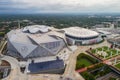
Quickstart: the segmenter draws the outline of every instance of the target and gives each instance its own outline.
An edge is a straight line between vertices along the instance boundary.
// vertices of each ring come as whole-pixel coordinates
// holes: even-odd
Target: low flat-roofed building
[[[54,74],[59,73],[63,73],[64,72],[65,64],[64,66],[64,61],[62,60],[51,60],[53,61],[39,62],[35,63],[33,62],[28,65],[28,73],[34,74],[37,73],[56,73]]]
[[[117,35],[120,35],[120,28],[97,28],[93,30],[98,31],[96,32],[100,33],[101,36],[105,36],[105,37],[109,38],[113,37]]]

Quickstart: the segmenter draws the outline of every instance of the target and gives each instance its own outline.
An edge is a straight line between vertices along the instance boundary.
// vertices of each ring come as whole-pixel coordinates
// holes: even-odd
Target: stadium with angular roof
[[[63,49],[66,45],[65,44],[66,40],[65,42],[65,37],[63,33],[62,33],[58,30],[59,31],[55,30],[52,30],[52,28],[48,26],[40,25],[35,25],[31,26],[26,26],[25,28],[21,29],[11,30],[7,35],[8,40],[7,47],[8,52],[7,54],[14,57],[21,59],[26,59],[40,57],[54,56],[58,54],[59,51]]]

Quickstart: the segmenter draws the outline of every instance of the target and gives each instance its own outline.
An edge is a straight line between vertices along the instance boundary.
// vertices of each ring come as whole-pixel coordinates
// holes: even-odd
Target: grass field
[[[81,54],[77,56],[76,69],[76,70],[82,68],[87,67],[98,62],[98,61],[90,56],[83,53],[81,53]]]
[[[114,66],[120,69],[120,63],[119,63]]]
[[[80,61],[79,59],[80,65],[85,65],[87,67],[93,64],[92,62],[85,58],[81,58]]]

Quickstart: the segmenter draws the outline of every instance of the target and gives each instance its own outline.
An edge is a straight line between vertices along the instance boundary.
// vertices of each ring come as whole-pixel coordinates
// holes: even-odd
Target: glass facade
[[[44,43],[44,46],[48,48],[49,49],[53,49],[60,46],[60,41],[58,41],[54,42]]]
[[[99,42],[103,40],[102,39],[100,36],[96,36],[83,38],[79,38],[67,35],[66,36],[66,37],[68,44],[73,45],[79,45],[77,46],[82,45],[94,44]]]
[[[94,39],[98,37],[99,36],[87,37],[83,37],[85,38],[81,37],[83,38],[77,37],[75,37],[65,34],[67,37],[78,40],[85,40]]]
[[[45,43],[42,43],[39,45],[34,49],[33,50],[32,52],[31,50],[27,56],[26,55],[25,59],[31,58],[42,57],[51,56],[55,56],[58,52],[59,51],[64,48],[65,44],[63,40],[62,39],[58,39],[60,40]],[[24,58],[20,53],[19,53],[17,49],[19,49],[19,47],[14,47],[12,41],[11,43],[8,39],[8,43],[7,48],[10,53],[7,54],[10,54],[12,56],[22,58]],[[19,43],[17,44],[19,45],[23,45],[25,44]],[[22,54],[26,54],[24,51]],[[20,56],[22,57],[19,57]]]

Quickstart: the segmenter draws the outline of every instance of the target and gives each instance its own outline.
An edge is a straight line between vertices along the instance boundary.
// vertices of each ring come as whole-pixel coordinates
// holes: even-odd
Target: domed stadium
[[[81,45],[92,44],[97,43],[103,40],[102,39],[99,35],[100,34],[96,32],[91,30],[79,27],[68,27],[70,28],[66,28],[62,29],[66,32],[65,33],[68,44],[75,45],[73,44],[77,45]]]

